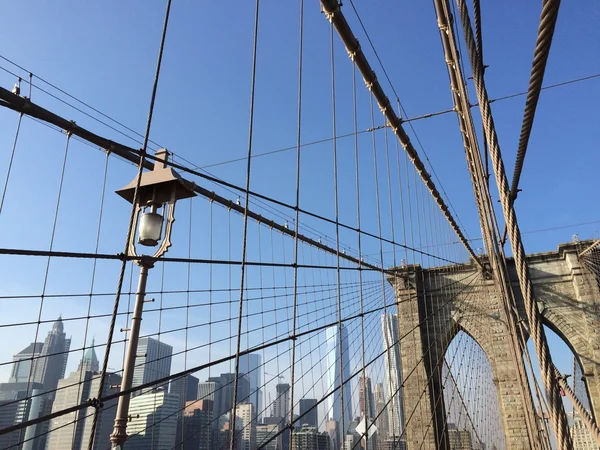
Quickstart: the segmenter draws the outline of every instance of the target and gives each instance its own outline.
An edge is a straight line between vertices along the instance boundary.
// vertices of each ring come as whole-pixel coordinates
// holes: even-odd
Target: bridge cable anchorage
[[[512,202],[516,201],[519,191],[518,187],[532,129],[546,68],[559,11],[560,4],[560,0],[544,0],[543,3],[535,49],[534,53],[530,78],[519,141],[514,171],[510,192]],[[505,225],[502,241],[505,242],[507,230]]]
[[[524,300],[532,337],[540,363],[541,371],[550,405],[550,414],[553,424],[559,449],[572,449],[572,441],[557,381],[551,367],[552,361],[541,318],[534,295],[532,283],[529,274],[525,253],[515,212],[511,199],[508,181],[501,155],[498,138],[495,129],[482,69],[467,8],[464,0],[457,0],[460,12],[460,17],[466,42],[480,109],[485,129],[503,211],[511,244],[520,285]]]
[[[587,428],[594,438],[598,446],[600,447],[600,430],[594,418],[589,413],[575,394],[569,385],[566,380],[566,376],[562,375],[558,369],[553,365],[552,365],[556,378],[558,381],[561,388],[572,403],[577,412],[581,417]]]
[[[385,94],[348,23],[336,0],[321,0],[321,4],[328,20],[334,25],[348,52],[354,55],[353,62],[359,69],[365,82],[373,94],[379,106],[412,162],[419,175],[460,240],[477,266],[482,268],[481,264],[455,220],[443,199],[420,157],[402,126],[400,118],[396,114],[391,106],[388,98]]]
[[[537,422],[530,392],[527,388],[527,374],[521,354],[529,352],[519,338],[519,330],[516,324],[515,303],[510,286],[508,271],[503,250],[498,244],[499,229],[490,194],[487,171],[483,164],[470,107],[469,97],[460,59],[454,27],[452,25],[448,1],[439,0],[434,2],[442,46],[447,64],[454,107],[459,123],[479,217],[482,234],[490,262],[490,269],[487,273],[488,277],[494,279],[507,319],[507,325],[510,332],[513,361],[518,370],[520,394],[525,404],[525,421],[531,448],[538,448],[539,443],[534,439],[537,435]],[[480,56],[481,44],[477,48]],[[480,64],[482,74],[484,67]]]

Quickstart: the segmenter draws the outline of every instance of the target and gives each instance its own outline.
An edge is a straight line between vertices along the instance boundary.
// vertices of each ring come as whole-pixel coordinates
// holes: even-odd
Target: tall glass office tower
[[[327,379],[330,392],[340,387],[340,357],[343,364],[342,377],[342,383],[350,379],[350,369],[351,365],[349,360],[350,356],[348,345],[348,335],[347,330],[343,325],[337,326],[326,328],[327,364]],[[338,389],[334,394],[328,397],[327,404],[329,418],[337,421],[337,427],[342,437],[346,430],[342,430],[342,424],[347,430],[352,419],[352,408],[351,389],[350,380],[343,385],[342,389]],[[342,390],[343,392],[343,406],[342,403]]]

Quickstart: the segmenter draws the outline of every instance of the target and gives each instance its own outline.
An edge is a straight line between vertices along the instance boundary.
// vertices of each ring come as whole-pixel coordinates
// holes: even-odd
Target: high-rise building
[[[132,385],[133,387],[148,383],[170,375],[172,355],[172,346],[150,337],[144,337],[139,339],[136,359],[135,359]],[[146,391],[136,391],[133,396],[138,395]]]
[[[256,416],[259,417],[263,414],[262,388],[261,356],[262,355],[253,353],[251,354],[240,355],[239,360],[239,374],[246,374],[250,384],[250,396],[249,401],[254,406],[253,410]]]
[[[64,377],[66,368],[71,339],[66,337],[62,320],[62,317],[59,317],[48,334],[42,346],[38,359],[34,361],[33,368],[33,381],[43,384],[43,390],[50,391],[56,389],[59,380]]]
[[[177,413],[179,405],[179,399],[177,395],[168,393],[164,390],[157,390],[139,395],[131,399],[129,413],[132,418],[127,427],[127,433],[130,437],[126,445],[127,450],[170,450],[175,447],[177,422]]]
[[[35,407],[30,410],[30,417],[32,413],[37,417],[46,415],[51,413],[58,381],[64,377],[71,343],[71,339],[66,337],[63,324],[62,317],[59,317],[47,335],[37,357],[31,364],[31,381],[41,384],[44,394],[34,400]],[[40,437],[29,441],[23,445],[23,450],[44,450],[47,443],[49,420],[27,428],[24,438],[38,436]],[[34,343],[33,353],[37,349]]]
[[[277,443],[277,438],[273,439],[267,444],[265,443],[268,441],[275,435],[278,433],[279,428],[277,424],[262,424],[256,426],[256,443],[257,447],[263,448],[265,450],[278,450]]]
[[[216,433],[219,429],[219,414],[221,394],[219,382],[214,381],[208,381],[204,382],[199,382],[198,386],[197,399],[200,401],[210,401],[211,403],[210,409],[212,414],[213,419],[211,423],[211,427]]]
[[[9,379],[9,383],[26,383],[29,381],[33,381],[33,378],[30,379],[31,367],[34,362],[40,354],[43,345],[40,341],[36,343],[32,343],[20,352],[13,356],[13,365],[10,378]]]
[[[286,383],[280,383],[276,385],[276,397],[273,403],[272,417],[284,418],[288,420],[290,412],[290,385]]]
[[[583,422],[580,417],[576,416],[575,415],[574,422],[570,427],[570,430],[572,438],[573,444],[573,450],[597,450],[598,446],[593,436]]]
[[[374,390],[374,399],[376,423],[378,439],[382,443],[388,436],[388,429],[389,423],[387,411],[386,400],[383,383],[376,383]]]
[[[402,436],[404,425],[404,415],[402,381],[402,367],[400,355],[400,346],[398,324],[398,319],[396,314],[384,314],[381,318],[382,323],[383,343],[383,349],[385,353],[385,372],[387,392],[389,401],[388,406],[388,432],[390,437],[397,437]]]
[[[51,412],[59,411],[78,404],[85,403],[89,398],[97,397],[100,381],[100,373],[84,369],[98,363],[97,357],[94,364],[95,353],[87,352],[79,365],[80,370],[71,373],[67,378],[59,380],[56,393]],[[75,450],[87,449],[92,427],[94,408],[90,407],[70,414],[57,417],[50,421],[49,436],[47,441],[46,450],[59,450],[67,448]],[[104,403],[104,407],[100,409],[95,434],[93,448],[95,450],[104,449],[107,445],[113,426],[116,413],[115,407],[117,400],[112,400]],[[111,386],[120,384],[122,378],[116,374],[106,374],[102,397],[115,392]]]
[[[91,345],[86,351],[78,367],[78,371],[84,371],[99,372],[99,361],[96,354],[94,346],[96,340],[92,339]]]
[[[591,412],[591,407],[590,400],[584,379],[583,370],[575,355],[573,361],[573,367],[572,388],[576,396],[580,401],[585,409],[589,412]]]
[[[220,417],[224,414],[231,412],[233,408],[235,377],[235,373],[224,373],[217,377],[210,377],[208,380],[209,383],[215,383],[213,392],[214,402],[214,418]],[[244,375],[240,374],[238,378],[237,394],[236,403],[245,403],[249,402],[250,394],[250,384],[248,378]],[[203,390],[213,385],[206,385],[206,382],[199,386],[199,392],[202,386]],[[204,396],[199,396],[200,400]]]
[[[360,410],[361,417],[366,417],[370,419],[375,418],[374,401],[373,392],[371,386],[371,382],[370,378],[366,377],[359,377],[359,388]]]
[[[326,432],[322,433],[319,433],[317,428],[307,425],[303,425],[302,427],[293,431],[293,439],[292,450],[330,450],[329,436]]]
[[[350,358],[347,329],[343,325],[326,328],[327,362],[327,380],[330,392],[337,389],[333,395],[328,396],[327,410],[329,411],[330,419],[337,421],[337,427],[340,439],[346,432],[342,428],[348,429],[349,424],[352,416],[352,404],[350,378]],[[338,388],[342,385],[342,389]]]
[[[212,450],[211,441],[212,401],[208,400],[195,400],[186,402],[182,419],[178,420],[178,424],[176,436],[176,449],[187,450]]]
[[[32,419],[39,417],[40,411],[40,403],[41,397],[38,396],[43,392],[41,383],[14,382],[0,384],[0,429],[1,429]],[[0,448],[19,448],[18,443],[24,440],[25,430],[18,430],[0,436]]]
[[[338,450],[340,447],[341,440],[337,422],[333,419],[326,422],[326,432],[329,436],[330,444],[332,450]]]
[[[256,420],[252,420],[254,419],[253,405],[250,403],[237,404],[235,409],[236,421],[235,438],[238,443],[238,448],[241,450],[255,450],[256,446]]]
[[[182,412],[187,402],[192,401],[197,399],[199,382],[198,378],[191,375],[188,375],[171,380],[169,387],[169,393],[179,395],[179,403],[180,409]]]
[[[263,424],[266,425],[277,426],[277,433],[280,433],[275,441],[277,450],[289,450],[289,442],[290,434],[286,428],[286,424],[289,420],[288,418],[272,417],[263,417]]]
[[[301,426],[307,425],[318,429],[319,425],[318,417],[317,404],[317,399],[300,399],[299,404],[299,410],[301,418],[298,422],[298,426],[303,427]]]

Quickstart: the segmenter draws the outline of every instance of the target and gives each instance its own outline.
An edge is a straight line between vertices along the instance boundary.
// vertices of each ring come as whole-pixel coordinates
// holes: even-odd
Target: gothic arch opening
[[[447,421],[446,426],[450,443],[450,448],[495,449],[504,449],[506,445],[497,390],[491,364],[482,347],[467,333],[461,330],[456,335],[447,347],[442,368],[442,380]]]

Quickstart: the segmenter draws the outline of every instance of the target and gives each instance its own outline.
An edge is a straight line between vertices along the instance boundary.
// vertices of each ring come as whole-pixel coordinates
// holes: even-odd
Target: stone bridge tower
[[[522,387],[519,365],[515,362],[514,337],[510,332],[505,310],[492,279],[483,275],[474,264],[424,269],[417,265],[399,268],[396,275],[388,278],[395,290],[398,309],[399,334],[402,338],[401,351],[404,390],[403,394],[407,448],[449,449],[443,393],[442,364],[448,345],[459,331],[467,333],[482,347],[492,367],[506,442],[507,449],[526,449],[539,447],[540,436],[531,436],[528,430],[526,411],[531,411],[532,403],[529,386]],[[563,338],[581,364],[593,414],[597,419],[600,415],[600,292],[597,279],[585,270],[578,257],[582,244],[562,244],[557,251],[529,255],[528,260],[536,298],[545,324]],[[518,314],[525,320],[524,306],[513,261],[508,259],[508,270],[516,299]],[[519,322],[523,332],[527,338],[527,322],[523,320]],[[534,434],[540,431],[535,423]]]

